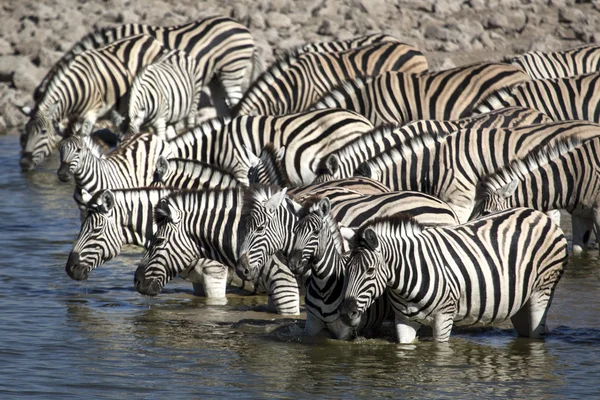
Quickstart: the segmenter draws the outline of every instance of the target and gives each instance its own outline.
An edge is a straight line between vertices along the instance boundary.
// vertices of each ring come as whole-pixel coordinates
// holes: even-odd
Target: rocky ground
[[[95,28],[126,23],[141,23],[157,25],[174,25],[214,15],[230,16],[248,26],[260,50],[264,65],[268,65],[281,51],[306,42],[346,39],[367,33],[380,32],[391,34],[408,43],[417,45],[427,57],[432,71],[484,60],[500,60],[507,56],[534,50],[546,51],[567,49],[584,44],[600,42],[600,1],[570,0],[256,0],[223,0],[219,1],[161,0],[3,0],[0,5],[0,132],[18,132],[26,120],[14,105],[33,105],[31,94],[51,66],[80,38]]]

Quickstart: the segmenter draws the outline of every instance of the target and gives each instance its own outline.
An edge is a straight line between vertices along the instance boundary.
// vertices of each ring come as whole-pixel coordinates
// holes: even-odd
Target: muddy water
[[[22,175],[18,166],[18,136],[0,136],[0,398],[55,399],[82,398],[184,398],[281,398],[330,397],[350,399],[371,397],[408,398],[563,398],[600,397],[600,263],[595,254],[573,259],[557,290],[548,321],[554,332],[544,342],[517,338],[510,326],[454,333],[448,345],[439,345],[425,339],[416,345],[398,346],[391,335],[375,340],[340,342],[328,339],[301,340],[303,317],[293,320],[265,312],[266,297],[230,294],[226,304],[213,304],[191,294],[191,284],[181,280],[172,281],[158,298],[141,297],[133,287],[133,271],[142,253],[134,247],[91,274],[88,282],[73,282],[64,271],[65,261],[79,229],[78,215],[72,199],[72,186],[60,183],[56,177],[57,159],[50,160],[34,173]]]

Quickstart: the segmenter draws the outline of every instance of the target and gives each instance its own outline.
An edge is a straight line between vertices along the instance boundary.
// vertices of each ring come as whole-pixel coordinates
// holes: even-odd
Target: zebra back
[[[305,111],[317,100],[345,80],[376,75],[386,71],[403,71],[413,73],[420,73],[427,70],[426,58],[414,47],[403,43],[387,42],[336,53],[316,53],[312,52],[295,55],[289,54],[277,61],[251,85],[233,111],[233,115],[279,115]]]
[[[545,52],[535,51],[519,55],[509,60],[510,63],[522,69],[533,79],[545,79],[571,77],[596,72],[600,70],[600,46],[596,45],[588,45],[571,49],[554,52]]]
[[[241,168],[236,171],[227,171],[217,166],[199,161],[180,158],[168,158],[160,156],[157,160],[153,178],[153,185],[160,186],[174,187],[182,189],[199,189],[234,188],[238,186],[248,186],[248,180],[245,169]]]
[[[391,148],[357,167],[356,174],[371,177],[381,181],[393,190],[416,190],[437,196],[452,206],[457,213],[461,222],[466,222],[473,212],[477,185],[482,178],[515,159],[524,156],[539,146],[543,146],[561,139],[575,136],[585,139],[597,137],[600,132],[598,125],[580,121],[570,121],[521,127],[512,129],[463,129],[442,138],[437,138],[427,135],[415,137],[396,148]]]
[[[297,56],[297,55],[309,52],[323,53],[336,52],[342,52],[357,48],[364,47],[387,42],[398,42],[398,40],[392,36],[384,34],[376,33],[375,34],[365,35],[342,41],[335,41],[312,43],[307,43],[296,47],[286,52]]]
[[[478,107],[478,112],[485,112],[495,109],[512,106],[530,107],[540,111],[557,121],[575,120],[577,119],[600,123],[600,92],[597,88],[600,84],[600,72],[566,78],[546,79],[534,80],[494,94],[490,96]]]
[[[473,115],[479,103],[497,91],[528,81],[529,77],[517,67],[499,63],[481,63],[438,72],[424,73],[420,75],[401,72],[385,72],[376,76],[346,81],[339,87],[322,97],[312,108],[318,109],[329,108],[342,108],[352,110],[367,117],[375,126],[390,123],[403,123],[421,119],[454,120],[468,117]]]
[[[515,209],[494,214],[466,224],[449,227],[423,229],[411,219],[389,217],[375,220],[363,226],[357,234],[358,244],[348,262],[348,276],[344,303],[340,310],[343,319],[351,325],[356,324],[356,319],[374,299],[382,295],[387,287],[397,317],[414,323],[411,330],[413,335],[420,324],[433,326],[435,341],[447,341],[453,324],[459,325],[492,324],[516,316],[530,299],[537,307],[524,309],[531,322],[524,327],[513,319],[513,323],[520,334],[537,337],[544,334],[546,313],[556,286],[567,262],[567,242],[561,230],[545,214],[529,209]],[[529,245],[521,251],[514,253],[515,245],[525,242]],[[412,341],[413,337],[399,337],[403,343]]]

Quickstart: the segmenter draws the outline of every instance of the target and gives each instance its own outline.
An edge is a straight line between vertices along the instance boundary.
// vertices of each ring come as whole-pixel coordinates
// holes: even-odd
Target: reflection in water
[[[437,344],[426,338],[413,345],[395,345],[393,329],[389,327],[384,338],[344,342],[321,338],[301,338],[305,318],[291,319],[266,312],[266,297],[229,294],[227,305],[210,305],[206,299],[191,296],[190,284],[178,278],[157,299],[140,296],[133,287],[133,274],[142,252],[132,248],[99,270],[89,282],[72,282],[63,269],[80,224],[78,212],[72,198],[73,185],[59,183],[56,174],[58,163],[54,156],[35,173],[21,174],[18,163],[18,136],[0,136],[0,191],[3,205],[0,209],[0,337],[0,398],[78,399],[83,392],[87,397],[188,399],[214,397],[295,398],[302,397],[360,399],[373,397],[396,398],[510,398],[597,397],[600,359],[600,263],[594,253],[572,259],[557,289],[548,319],[552,333],[544,342],[517,338],[511,326],[453,333],[449,344]]]

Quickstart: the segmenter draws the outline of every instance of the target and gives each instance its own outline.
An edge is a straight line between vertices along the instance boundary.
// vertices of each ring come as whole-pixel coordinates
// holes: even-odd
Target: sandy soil
[[[174,25],[214,15],[227,15],[248,26],[261,52],[263,64],[267,65],[284,50],[306,42],[346,39],[367,33],[380,32],[391,34],[408,43],[418,46],[428,59],[432,70],[443,69],[479,61],[500,60],[507,56],[534,50],[562,50],[588,43],[600,42],[600,1],[570,0],[290,0],[233,0],[209,1],[109,0],[97,1],[75,0],[2,0],[0,7],[0,133],[9,130],[16,133],[26,120],[14,105],[33,105],[31,94],[50,67],[80,38],[95,28],[126,23],[142,23],[158,25]]]

